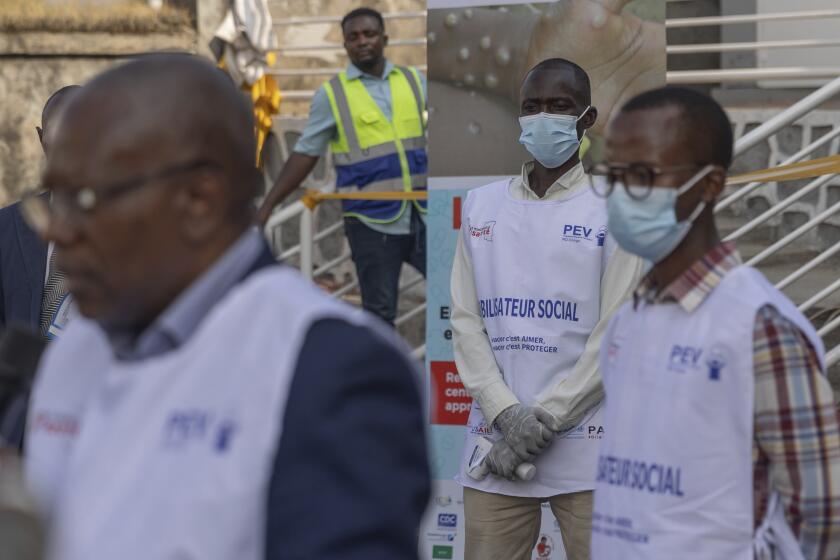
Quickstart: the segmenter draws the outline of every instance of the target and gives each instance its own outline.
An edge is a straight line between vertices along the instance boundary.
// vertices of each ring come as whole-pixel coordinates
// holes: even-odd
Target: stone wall
[[[173,34],[52,33],[34,32],[18,33],[0,32],[0,207],[14,201],[22,191],[37,186],[43,158],[35,127],[40,125],[40,115],[44,103],[51,93],[65,85],[83,83],[101,71],[130,59],[134,55],[162,50],[195,52],[209,57],[210,53],[206,46],[224,14],[225,0],[178,0],[170,3],[189,8],[196,22],[196,29],[189,29]]]

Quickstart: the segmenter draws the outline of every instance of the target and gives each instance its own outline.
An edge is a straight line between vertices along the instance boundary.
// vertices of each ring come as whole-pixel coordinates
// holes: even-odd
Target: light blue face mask
[[[579,117],[546,113],[519,117],[519,121],[522,132],[519,141],[538,162],[547,168],[555,168],[565,164],[580,146],[576,126],[577,122],[586,114],[590,107],[588,106]]]
[[[707,205],[704,201],[700,203],[686,220],[678,222],[675,213],[675,205],[678,197],[692,188],[713,169],[714,165],[707,165],[678,189],[659,187],[652,187],[648,196],[640,200],[632,198],[627,189],[645,192],[649,188],[617,183],[607,201],[609,230],[623,250],[641,257],[652,264],[658,263],[670,254],[682,241],[688,233],[694,221]]]

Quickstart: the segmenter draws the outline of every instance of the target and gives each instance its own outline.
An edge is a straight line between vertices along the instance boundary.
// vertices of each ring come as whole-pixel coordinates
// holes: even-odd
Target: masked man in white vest
[[[714,100],[690,89],[665,88],[645,93],[629,101],[610,125],[607,140],[607,163],[592,172],[605,175],[604,181],[593,182],[594,189],[608,199],[610,233],[623,248],[644,258],[652,267],[632,298],[614,317],[603,340],[601,366],[605,389],[605,435],[599,455],[593,526],[592,558],[599,560],[727,559],[824,560],[840,558],[840,439],[832,389],[824,374],[823,343],[807,319],[755,269],[742,265],[734,244],[721,242],[714,220],[714,201],[723,190],[732,157],[733,136],[727,115]]]
[[[37,374],[27,426],[26,475],[48,523],[51,560],[81,560],[357,558],[416,558],[419,521],[428,498],[428,472],[416,371],[391,339],[394,335],[361,312],[334,301],[289,267],[276,263],[254,222],[253,201],[261,179],[254,165],[253,113],[229,79],[206,61],[187,55],[149,55],[97,76],[72,98],[52,136],[43,182],[53,192],[52,204],[28,208],[37,230],[58,248],[58,266],[64,270],[79,313],[47,352]]]
[[[271,190],[262,202],[257,218],[264,224],[275,207],[298,188],[329,148],[336,171],[336,188],[339,193],[370,194],[374,196],[426,190],[427,161],[425,128],[426,78],[413,67],[397,66],[383,56],[388,40],[382,14],[363,6],[344,15],[341,26],[345,49],[350,62],[345,70],[324,84],[314,95],[307,124]],[[363,308],[393,325],[397,311],[400,272],[405,262],[425,276],[426,258],[425,201],[356,199],[342,201],[345,231],[357,273]]]
[[[528,560],[540,536],[541,502],[549,502],[558,521],[569,558],[585,560],[589,557],[590,521],[598,441],[603,433],[600,408],[602,392],[597,366],[598,348],[607,317],[628,297],[641,273],[641,261],[617,250],[607,233],[606,203],[593,194],[579,159],[580,140],[597,119],[597,110],[591,106],[590,79],[578,65],[562,59],[547,59],[532,68],[521,85],[521,141],[535,159],[523,165],[520,176],[475,189],[467,195],[452,274],[452,320],[455,357],[461,379],[474,400],[468,423],[459,481],[464,487],[467,560]],[[486,460],[492,475],[477,481],[466,472],[478,440],[484,436],[495,442]],[[515,479],[515,469],[525,461],[536,465],[536,476],[529,481]]]

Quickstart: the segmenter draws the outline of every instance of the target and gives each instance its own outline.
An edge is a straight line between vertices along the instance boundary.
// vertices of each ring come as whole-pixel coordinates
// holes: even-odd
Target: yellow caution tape
[[[323,193],[319,191],[311,189],[307,189],[305,193],[301,198],[301,202],[312,211],[321,202],[325,200],[369,200],[402,201],[406,200],[419,201],[424,201],[428,199],[428,195],[427,191],[396,192],[396,191],[362,193],[364,192],[340,193]]]
[[[785,181],[810,178],[832,174],[840,174],[840,155],[826,157],[742,174],[728,178],[727,185],[737,185],[755,182]],[[396,191],[382,192],[325,193],[308,188],[300,201],[312,211],[321,202],[327,200],[348,200],[423,201],[428,199],[428,191],[394,192]]]
[[[417,201],[424,201],[428,199],[428,191],[395,192],[397,191],[361,193],[363,192],[343,193],[325,193],[312,189],[307,189],[305,193],[300,200],[306,207],[312,210],[321,202],[325,200],[369,200],[402,201],[406,200]],[[591,146],[589,139],[584,137],[581,146],[581,158]]]
[[[776,167],[742,174],[731,177],[727,180],[727,185],[738,185],[753,182],[764,182],[785,181],[812,178],[831,174],[840,173],[840,155],[835,155]]]

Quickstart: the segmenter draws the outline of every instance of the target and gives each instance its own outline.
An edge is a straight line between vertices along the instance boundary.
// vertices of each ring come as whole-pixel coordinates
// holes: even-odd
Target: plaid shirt
[[[838,430],[838,411],[834,403],[833,391],[821,369],[816,352],[804,334],[773,307],[765,306],[758,312],[755,320],[753,342],[753,360],[755,381],[753,462],[754,516],[756,526],[763,520],[771,488],[777,490],[782,498],[788,523],[799,540],[805,559],[840,559],[840,434]],[[720,282],[726,273],[742,263],[733,243],[723,243],[713,249],[664,289],[659,290],[650,274],[642,280],[634,295],[634,304],[643,301],[654,304],[667,301],[677,302],[687,312],[693,312]]]

